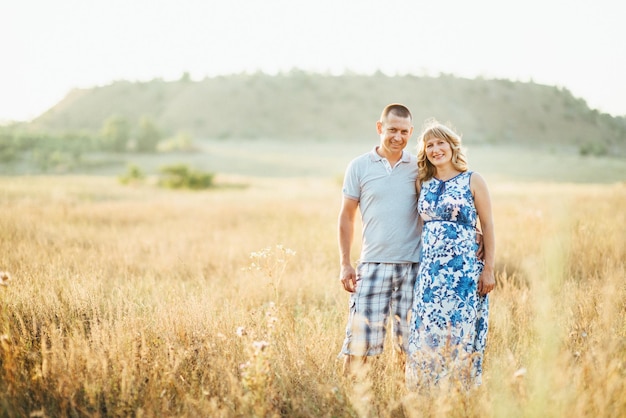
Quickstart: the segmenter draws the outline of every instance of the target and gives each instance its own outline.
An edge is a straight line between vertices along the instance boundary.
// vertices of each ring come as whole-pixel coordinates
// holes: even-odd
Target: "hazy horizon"
[[[8,64],[0,68],[0,120],[28,120],[38,116],[60,101],[74,88],[89,88],[109,84],[117,80],[146,81],[157,78],[176,81],[185,71],[194,80],[220,75],[259,71],[271,74],[297,69],[308,72],[338,74],[346,72],[369,74],[380,71],[386,74],[436,76],[442,73],[465,78],[483,77],[536,83],[566,88],[594,109],[616,116],[626,116],[626,54],[621,42],[626,36],[626,26],[622,25],[618,1],[604,0],[591,4],[580,0],[561,5],[556,2],[532,0],[517,6],[492,0],[431,2],[424,3],[407,0],[389,0],[383,9],[376,1],[301,1],[271,0],[261,3],[243,0],[229,2],[193,0],[178,2],[139,0],[129,3],[120,0],[88,2],[61,0],[51,3],[40,0],[10,1],[0,4],[0,13],[5,20],[0,27],[0,48]]]

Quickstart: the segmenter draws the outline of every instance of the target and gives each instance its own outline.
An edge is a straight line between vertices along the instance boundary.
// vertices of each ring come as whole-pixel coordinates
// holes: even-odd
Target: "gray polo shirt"
[[[403,263],[410,262],[419,262],[420,252],[420,236],[417,226],[418,217],[415,184],[417,173],[416,157],[404,150],[401,160],[392,168],[388,161],[376,153],[376,147],[370,152],[360,156],[351,161],[346,170],[343,187],[344,197],[358,201],[363,225],[362,248],[359,262]]]

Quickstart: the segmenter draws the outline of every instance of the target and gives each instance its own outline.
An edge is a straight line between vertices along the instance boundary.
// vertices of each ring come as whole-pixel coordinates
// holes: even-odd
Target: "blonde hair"
[[[426,120],[423,125],[422,132],[418,138],[418,151],[417,155],[418,175],[418,179],[422,182],[429,180],[435,176],[436,169],[428,160],[426,154],[426,141],[432,138],[437,138],[442,139],[448,142],[452,151],[452,156],[451,161],[454,168],[460,172],[464,172],[468,170],[468,166],[466,157],[461,145],[461,136],[454,131],[449,127],[440,123],[436,119],[432,118]]]

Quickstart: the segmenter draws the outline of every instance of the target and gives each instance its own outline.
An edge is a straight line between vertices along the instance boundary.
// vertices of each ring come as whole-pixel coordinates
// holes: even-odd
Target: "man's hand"
[[[478,245],[477,254],[477,258],[484,261],[484,248],[483,235],[481,231],[477,229],[476,232],[476,241]]]
[[[341,266],[340,279],[344,289],[345,290],[351,293],[354,293],[356,289],[356,273],[354,268],[349,265]]]

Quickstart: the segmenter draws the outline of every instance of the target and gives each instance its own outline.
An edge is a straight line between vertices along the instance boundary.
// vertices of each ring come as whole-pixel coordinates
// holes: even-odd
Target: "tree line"
[[[180,132],[171,137],[167,137],[151,116],[142,116],[135,123],[125,116],[113,115],[104,121],[100,130],[96,133],[87,130],[62,132],[29,130],[20,125],[0,126],[0,162],[5,173],[10,172],[13,165],[26,164],[44,173],[55,171],[66,172],[86,165],[85,156],[91,153],[150,153],[174,151],[187,151],[193,149],[193,139],[188,133]]]

